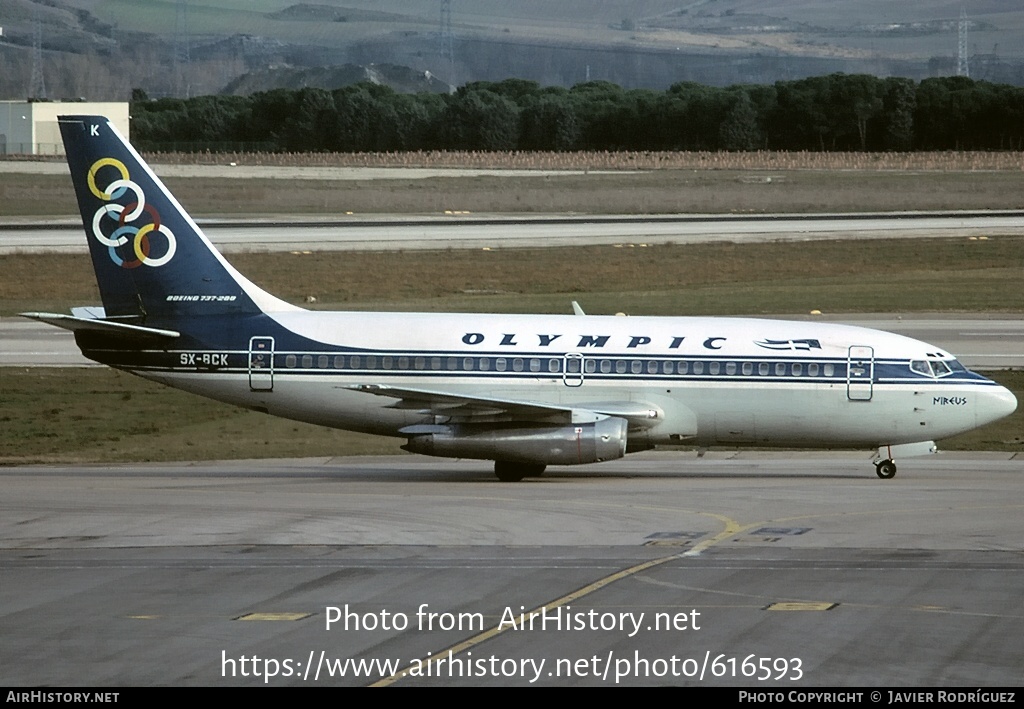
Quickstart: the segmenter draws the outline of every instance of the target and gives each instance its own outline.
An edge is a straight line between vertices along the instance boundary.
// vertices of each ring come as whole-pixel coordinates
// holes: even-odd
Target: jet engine
[[[465,424],[414,426],[402,431],[411,437],[402,448],[409,451],[432,456],[492,460],[547,465],[569,465],[593,463],[624,457],[626,449],[628,421],[617,417],[608,417],[595,422],[560,426],[526,425],[522,423],[496,424]]]

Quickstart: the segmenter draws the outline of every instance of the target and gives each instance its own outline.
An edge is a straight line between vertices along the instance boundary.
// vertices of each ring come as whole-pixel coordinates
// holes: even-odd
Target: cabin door
[[[566,386],[573,387],[578,387],[582,385],[584,376],[583,365],[583,355],[580,353],[568,353],[564,355],[563,368],[563,381]]]
[[[250,390],[255,391],[273,391],[273,383],[274,337],[252,337],[249,344],[248,367]]]
[[[847,374],[847,391],[848,399],[852,401],[871,401],[873,394],[874,364],[873,348],[869,346],[851,346],[848,351]]]

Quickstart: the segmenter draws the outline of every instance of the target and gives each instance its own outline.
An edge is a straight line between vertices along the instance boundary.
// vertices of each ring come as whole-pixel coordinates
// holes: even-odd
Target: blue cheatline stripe
[[[567,360],[566,353],[526,353],[453,351],[361,350],[334,348],[310,350],[277,350],[272,353],[272,368],[275,375],[329,373],[343,375],[471,379],[496,378],[530,380],[566,376],[600,382],[659,382],[699,381],[788,383],[792,382],[906,384],[916,385],[995,384],[989,380],[964,368],[953,360],[951,374],[936,378],[916,373],[910,369],[911,361],[888,358],[874,360],[873,377],[849,375],[846,358],[833,357],[810,360],[799,358],[748,359],[737,357],[683,355],[679,356],[614,354],[588,355]],[[250,356],[271,353],[236,349],[131,350],[87,349],[86,354],[107,364],[155,372],[198,371],[250,371]],[[567,371],[566,361],[580,364],[580,370]],[[785,373],[776,372],[781,364]]]

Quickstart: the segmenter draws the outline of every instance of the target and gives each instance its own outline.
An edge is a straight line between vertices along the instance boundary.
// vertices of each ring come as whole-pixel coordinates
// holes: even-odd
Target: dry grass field
[[[748,152],[695,151],[595,151],[549,152],[516,151],[496,152],[464,151],[410,151],[406,152],[343,153],[231,153],[150,153],[145,156],[153,164],[223,164],[284,166],[461,168],[535,170],[866,170],[905,171],[986,171],[999,170],[1024,171],[1024,152],[987,152],[973,151],[868,153],[864,152],[805,152],[756,151]]]
[[[981,170],[945,170],[689,169],[670,169],[602,172],[541,172],[535,175],[444,176],[427,178],[361,179],[167,178],[165,182],[186,208],[197,217],[224,215],[314,215],[318,217],[352,214],[436,214],[451,210],[478,213],[531,214],[801,213],[967,209],[1024,209],[1024,171],[1017,169]],[[0,216],[77,217],[77,209],[70,181],[66,176],[0,173]]]
[[[994,236],[987,239],[921,239],[744,244],[634,245],[515,249],[395,252],[233,253],[229,259],[243,273],[269,291],[298,304],[313,295],[319,308],[423,311],[568,312],[570,299],[579,299],[592,314],[625,311],[635,315],[766,314],[805,312],[815,308],[829,312],[1024,311],[1024,237]],[[89,259],[60,253],[0,256],[0,316],[34,310],[66,310],[69,306],[100,302]]]

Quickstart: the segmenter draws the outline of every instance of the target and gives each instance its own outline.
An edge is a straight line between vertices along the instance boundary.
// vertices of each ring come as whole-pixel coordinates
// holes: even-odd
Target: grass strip
[[[784,314],[818,309],[827,312],[1024,311],[1024,236],[994,236],[987,239],[916,239],[854,240],[740,244],[736,243],[596,246],[529,249],[458,250],[397,252],[236,253],[229,258],[241,272],[273,294],[299,304],[315,297],[315,309],[565,313],[575,298],[592,314],[623,312],[638,315]],[[0,255],[0,316],[38,310],[67,311],[70,306],[100,303],[90,260],[83,255],[51,254]]]

